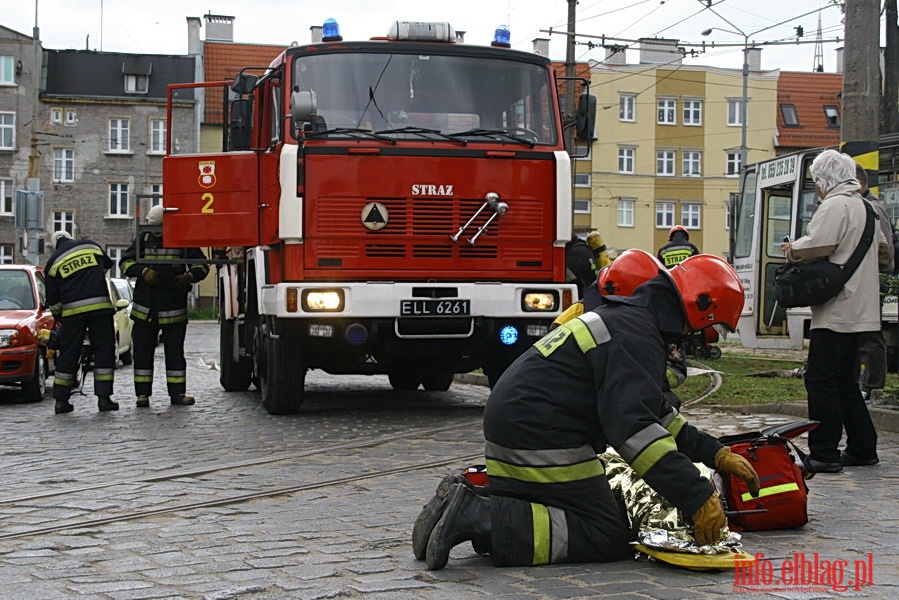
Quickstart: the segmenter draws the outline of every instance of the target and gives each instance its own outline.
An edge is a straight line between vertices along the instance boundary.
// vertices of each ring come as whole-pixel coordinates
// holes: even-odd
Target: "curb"
[[[726,405],[706,404],[702,407],[721,412],[743,414],[780,414],[807,418],[807,404],[803,402],[784,402],[780,403],[744,405]],[[895,433],[899,433],[899,410],[878,407],[868,405],[868,409],[875,427],[879,430]],[[454,381],[463,383],[487,386],[488,382],[486,375],[475,373],[463,373],[454,375]]]

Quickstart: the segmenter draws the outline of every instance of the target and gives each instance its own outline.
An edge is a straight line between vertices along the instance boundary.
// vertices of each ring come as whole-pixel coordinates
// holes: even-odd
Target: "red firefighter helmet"
[[[680,225],[676,225],[669,230],[668,240],[671,241],[675,233],[679,231],[683,233],[686,239],[689,240],[689,232],[684,226]]]
[[[689,257],[666,272],[671,277],[681,297],[689,328],[695,331],[714,325],[722,325],[731,331],[735,331],[744,303],[744,289],[736,272],[731,265],[717,256],[706,254],[700,254]]]
[[[617,295],[630,296],[638,286],[658,275],[660,271],[666,271],[665,267],[652,254],[640,249],[628,249],[623,252],[613,261],[611,265],[600,270],[598,277],[598,286],[602,295]]]

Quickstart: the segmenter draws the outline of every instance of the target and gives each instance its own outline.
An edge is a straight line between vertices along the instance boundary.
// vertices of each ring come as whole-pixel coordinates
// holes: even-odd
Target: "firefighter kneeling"
[[[718,542],[727,521],[712,483],[700,474],[693,461],[729,471],[748,482],[751,493],[758,494],[758,477],[748,462],[728,452],[716,439],[690,425],[664,397],[667,347],[687,333],[718,324],[734,330],[744,302],[743,288],[734,270],[724,261],[712,255],[697,255],[668,270],[661,268],[629,297],[607,295],[602,306],[560,325],[519,357],[502,376],[490,394],[484,415],[489,495],[480,495],[462,483],[446,479],[421,514],[413,531],[413,548],[432,571],[446,566],[451,548],[470,539],[478,551],[490,553],[494,566],[519,566],[569,562],[619,561],[632,555],[627,517],[614,496],[597,455],[611,445],[652,488],[694,520],[696,541],[702,545]]]

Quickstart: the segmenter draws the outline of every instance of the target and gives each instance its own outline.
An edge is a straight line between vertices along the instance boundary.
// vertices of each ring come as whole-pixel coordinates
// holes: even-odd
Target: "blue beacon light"
[[[490,46],[509,48],[511,47],[510,40],[510,32],[509,27],[503,24],[498,26],[495,31],[494,38]]]
[[[338,22],[334,18],[329,18],[324,21],[322,29],[322,42],[342,41],[343,39],[341,35]]]
[[[499,338],[502,344],[509,346],[513,345],[517,342],[519,335],[518,329],[511,325],[507,325],[502,328],[499,334]]]

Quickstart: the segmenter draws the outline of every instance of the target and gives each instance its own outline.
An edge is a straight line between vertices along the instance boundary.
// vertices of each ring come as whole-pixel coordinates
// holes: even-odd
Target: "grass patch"
[[[215,307],[206,307],[208,308],[193,310],[195,309],[188,309],[188,320],[216,320],[218,315]]]
[[[730,405],[740,405],[806,401],[806,394],[803,379],[794,377],[772,376],[757,376],[761,373],[784,371],[790,371],[802,366],[802,361],[778,360],[741,356],[729,356],[725,355],[718,359],[702,361],[707,367],[721,372],[723,381],[719,389],[701,401],[697,405],[717,404]],[[684,384],[673,390],[685,401],[702,394],[711,384],[708,376],[689,376]]]

